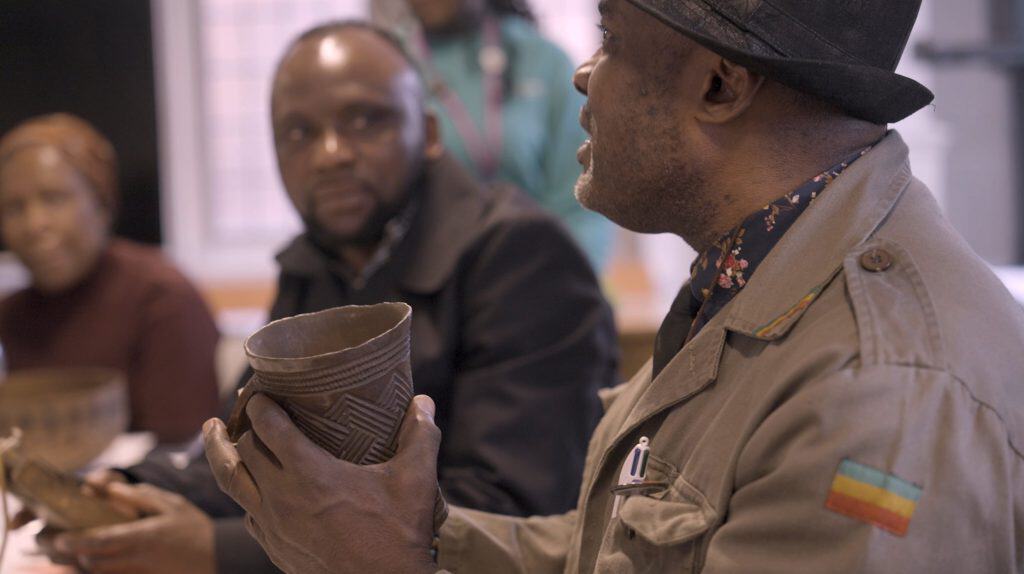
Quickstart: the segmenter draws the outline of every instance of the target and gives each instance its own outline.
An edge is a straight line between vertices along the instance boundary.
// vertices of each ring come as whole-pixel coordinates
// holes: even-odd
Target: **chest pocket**
[[[699,505],[685,501],[660,500],[646,496],[633,496],[625,501],[620,510],[620,517],[623,524],[637,535],[655,546],[664,547],[691,542],[709,529],[709,518]]]
[[[632,495],[622,502],[618,518],[611,521],[606,537],[604,555],[598,560],[599,572],[674,573],[694,572],[700,563],[707,534],[716,517],[716,513],[702,493],[677,474],[673,467],[652,455],[648,470],[648,480],[667,483],[667,488],[645,495]]]

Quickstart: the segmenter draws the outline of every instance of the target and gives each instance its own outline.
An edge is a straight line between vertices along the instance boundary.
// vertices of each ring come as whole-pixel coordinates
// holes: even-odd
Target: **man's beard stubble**
[[[719,211],[718,205],[702,173],[683,160],[674,161],[662,155],[655,166],[647,159],[648,170],[642,171],[636,168],[642,163],[635,161],[620,161],[614,176],[591,156],[591,168],[578,179],[575,194],[578,201],[586,208],[601,214],[620,226],[635,232],[649,234],[672,233],[680,236],[698,252],[718,238],[712,228]]]
[[[380,202],[359,229],[353,234],[342,236],[332,232],[319,223],[313,215],[301,215],[306,233],[314,242],[322,247],[335,252],[345,248],[374,248],[382,241],[387,224],[404,210],[426,183],[427,175],[427,164],[423,163],[417,169],[416,173],[405,186],[403,193],[399,195],[399,201],[388,203]],[[311,214],[315,213],[315,206],[311,204],[307,208],[307,213]]]

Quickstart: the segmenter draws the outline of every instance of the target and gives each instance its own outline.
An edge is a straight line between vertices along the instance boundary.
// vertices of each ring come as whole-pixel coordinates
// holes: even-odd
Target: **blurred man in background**
[[[436,119],[424,109],[424,88],[406,52],[386,33],[361,23],[342,23],[323,25],[304,34],[289,47],[278,68],[272,91],[272,121],[281,178],[306,228],[278,257],[282,272],[271,319],[348,304],[405,301],[413,307],[412,364],[415,389],[435,398],[439,423],[447,432],[439,474],[443,493],[453,503],[511,515],[550,514],[573,508],[586,444],[600,414],[597,391],[616,379],[616,341],[611,315],[585,257],[558,224],[509,187],[482,188],[442,151]],[[101,483],[128,478],[148,485],[109,484],[111,495],[151,516],[135,523],[56,538],[56,547],[91,572],[178,573],[234,572],[247,574],[274,569],[245,530],[238,507],[218,490],[206,461],[199,458],[182,471],[158,459],[120,473],[107,473]]]

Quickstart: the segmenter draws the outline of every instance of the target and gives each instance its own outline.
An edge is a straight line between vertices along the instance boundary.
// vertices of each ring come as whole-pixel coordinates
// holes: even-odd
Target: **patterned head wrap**
[[[30,147],[47,146],[56,149],[93,187],[101,203],[110,213],[114,213],[118,198],[118,162],[116,153],[110,142],[85,120],[66,113],[57,113],[49,115],[38,116],[25,121],[6,134],[0,141],[0,166],[17,152]]]

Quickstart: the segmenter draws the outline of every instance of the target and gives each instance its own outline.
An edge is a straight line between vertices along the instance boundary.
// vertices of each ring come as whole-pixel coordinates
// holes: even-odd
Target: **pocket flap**
[[[690,541],[707,531],[710,524],[709,517],[699,505],[684,501],[673,501],[642,496],[631,496],[623,501],[619,513],[622,522],[635,531],[648,542],[661,546],[673,545]]]

